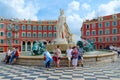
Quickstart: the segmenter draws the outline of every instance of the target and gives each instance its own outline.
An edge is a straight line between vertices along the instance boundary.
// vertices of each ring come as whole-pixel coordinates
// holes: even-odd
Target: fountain
[[[83,39],[82,40],[77,42],[77,45],[83,48],[84,52],[83,54],[85,55],[83,55],[84,59],[84,64],[99,64],[100,62],[104,63],[107,62],[111,62],[115,61],[117,57],[116,52],[105,50],[103,51],[102,49],[101,51],[95,50],[93,46],[94,46],[94,42],[93,42],[89,40],[87,41]]]
[[[98,62],[102,62],[109,61],[107,62],[115,61],[116,55],[116,53],[112,52],[106,51],[106,53],[101,52],[97,51],[98,52],[94,51],[92,50],[94,50],[93,45],[94,43],[90,41],[82,40],[83,41],[78,41],[77,45],[80,46],[82,46],[86,54],[84,55],[83,56],[84,60],[84,64],[89,64],[93,63],[94,64]],[[66,25],[66,17],[64,15],[64,10],[60,10],[60,14],[57,25],[57,36],[55,40],[54,38],[54,42],[55,44],[46,45],[46,49],[50,52],[54,49],[56,45],[59,45],[61,50],[65,52],[68,46],[73,46],[76,44],[68,44],[68,35],[65,33],[67,29],[66,28],[65,23]],[[36,42],[33,47],[32,50],[32,55],[39,55],[37,56],[27,56],[21,55],[18,59],[17,63],[15,64],[26,65],[35,65],[44,66],[43,61],[44,63],[44,60],[42,54],[45,48],[43,44],[40,42]],[[60,65],[63,66],[68,66],[68,60],[66,56],[64,56],[66,55],[62,56]],[[69,34],[71,33],[68,30]],[[51,65],[54,66],[54,64]],[[87,52],[90,51],[92,52]],[[101,54],[102,53],[104,54]],[[110,54],[107,54],[108,53]],[[91,55],[88,55],[89,54]]]
[[[112,62],[116,60],[117,56],[115,52],[107,51],[87,51],[89,52],[85,52],[84,56],[83,54],[84,61],[84,65],[94,65],[108,62]],[[36,56],[20,56],[18,59],[16,64],[25,65],[30,65],[35,66],[33,65],[37,66],[39,65],[40,66],[44,66],[44,62],[43,64],[44,60],[42,54],[42,53],[44,50],[45,49],[44,45],[40,42],[36,42],[36,44],[34,44],[32,50],[33,48],[34,55],[38,55]],[[68,66],[68,60],[66,56],[64,56],[66,55],[62,56],[60,65],[63,66]],[[82,42],[79,41],[77,42],[82,44],[80,45],[78,46],[84,46]],[[54,66],[54,64],[53,62],[51,66]]]

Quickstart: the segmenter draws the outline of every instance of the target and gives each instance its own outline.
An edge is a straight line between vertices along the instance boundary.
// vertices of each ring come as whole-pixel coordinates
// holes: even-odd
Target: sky
[[[87,19],[91,19],[96,18],[100,16],[103,16],[113,14],[120,13],[120,0],[0,0],[0,16],[6,18],[17,18],[22,19],[39,20],[58,20],[58,16],[60,15],[60,9],[64,9],[65,17],[66,15],[66,20],[72,34],[77,34],[75,35],[79,36],[81,35],[80,31],[81,25],[82,27],[82,22],[86,20]]]

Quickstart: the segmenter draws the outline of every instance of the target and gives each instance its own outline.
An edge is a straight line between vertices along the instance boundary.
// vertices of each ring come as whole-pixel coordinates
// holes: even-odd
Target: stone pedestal
[[[54,41],[55,44],[67,44],[69,43],[65,40],[67,39],[58,38],[57,37]]]

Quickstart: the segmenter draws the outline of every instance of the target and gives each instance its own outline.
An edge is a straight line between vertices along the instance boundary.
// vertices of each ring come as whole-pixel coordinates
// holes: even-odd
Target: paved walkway
[[[52,68],[48,70],[48,69],[42,67],[36,66],[30,66],[14,65],[7,65],[2,62],[0,62],[0,80],[120,80],[120,59],[119,57],[117,61],[113,63],[104,64],[97,66],[99,65],[94,66],[90,65],[92,66],[84,66],[83,68],[79,67],[76,69],[70,68],[64,67],[66,68],[57,68],[59,69]],[[0,60],[3,60],[4,55],[2,54],[0,54]]]

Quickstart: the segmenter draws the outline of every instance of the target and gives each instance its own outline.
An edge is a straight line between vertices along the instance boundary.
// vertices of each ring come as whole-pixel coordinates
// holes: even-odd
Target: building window
[[[54,31],[56,31],[56,26],[54,26]]]
[[[0,47],[0,52],[4,52],[4,47]]]
[[[17,33],[15,33],[14,36],[15,38],[19,38],[19,34]]]
[[[37,35],[35,31],[33,34],[34,39],[36,36],[37,38]]]
[[[103,38],[99,37],[98,40],[98,42],[103,42]]]
[[[19,26],[17,25],[15,25],[15,30],[19,30]]]
[[[52,26],[50,26],[49,25],[48,30],[52,30]]]
[[[4,26],[4,24],[0,24],[0,25],[1,30]]]
[[[48,34],[48,37],[52,37],[52,33],[50,31]]]
[[[113,38],[112,36],[112,41],[117,41],[117,37],[115,35]]]
[[[117,19],[117,15],[113,15],[113,19]]]
[[[42,37],[42,33],[40,31],[38,34],[39,39],[40,38]]]
[[[90,25],[88,23],[86,26],[86,29],[89,29],[90,27]]]
[[[109,42],[110,40],[110,38],[108,37],[106,37],[106,42]]]
[[[55,31],[53,36],[54,36],[55,39],[57,36],[56,32]]]
[[[102,28],[102,23],[98,23],[98,27],[101,28]]]
[[[103,34],[103,30],[99,30],[98,34],[101,35]]]
[[[11,30],[12,29],[12,25],[10,24],[7,25],[7,30]]]
[[[10,38],[12,37],[12,32],[7,32],[7,37]]]
[[[26,37],[26,33],[24,32],[22,32],[22,37]]]
[[[29,24],[27,27],[27,30],[31,30],[31,26]]]
[[[49,20],[48,24],[52,24],[51,20],[50,22]]]
[[[14,44],[19,44],[19,40],[14,40]]]
[[[99,17],[99,21],[102,21],[104,19],[101,17]]]
[[[27,37],[31,37],[31,32],[28,32],[27,35]]]
[[[112,24],[112,26],[117,26],[117,22],[115,21],[113,21]]]
[[[48,37],[47,36],[46,31],[43,35],[44,38]]]
[[[31,22],[32,21],[28,20],[27,23],[30,24]]]
[[[93,25],[92,23],[92,28],[94,29],[96,27],[95,22]]]
[[[4,36],[4,32],[0,32],[0,36]]]
[[[0,44],[3,44],[4,42],[4,40],[2,39],[0,39]]]
[[[36,26],[33,26],[33,30],[37,30]]]
[[[42,30],[42,26],[38,26],[38,30]]]
[[[96,39],[94,38],[91,40],[94,42],[96,42]]]
[[[105,34],[110,34],[110,30],[108,29],[106,29],[105,32]]]
[[[108,27],[110,26],[110,22],[105,22],[105,26]]]
[[[94,30],[92,30],[92,35],[96,35],[96,31]]]
[[[12,41],[11,40],[7,40],[7,44],[11,44]]]
[[[26,30],[26,26],[24,25],[22,25],[22,30]]]
[[[47,27],[45,26],[44,25],[43,30],[47,30]]]
[[[86,36],[89,36],[90,35],[90,31],[86,31]]]
[[[42,24],[42,21],[40,20],[39,19],[38,24]]]
[[[113,29],[112,30],[112,34],[117,34],[117,29],[115,28]]]

